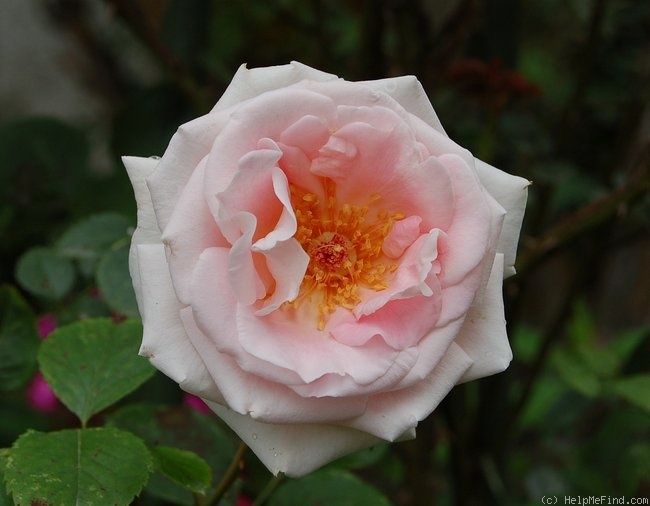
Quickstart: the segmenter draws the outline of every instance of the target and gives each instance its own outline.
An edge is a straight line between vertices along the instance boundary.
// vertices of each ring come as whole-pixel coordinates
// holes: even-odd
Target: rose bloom
[[[138,203],[138,226],[132,241],[130,269],[145,330],[140,353],[187,391],[202,398],[251,448],[270,470],[298,477],[344,454],[381,442],[415,437],[416,424],[430,414],[454,385],[505,370],[512,357],[506,334],[501,290],[503,277],[512,273],[528,182],[483,163],[448,138],[419,82],[411,76],[352,83],[295,62],[288,65],[254,69],[242,65],[213,111],[178,128],[162,158],[124,157]]]

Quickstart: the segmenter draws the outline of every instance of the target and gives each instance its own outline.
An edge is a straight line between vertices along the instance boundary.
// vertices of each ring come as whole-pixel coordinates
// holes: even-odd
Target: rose
[[[501,290],[503,276],[514,273],[513,264],[528,182],[500,171],[480,161],[448,138],[418,81],[412,76],[360,83],[347,82],[295,62],[289,65],[249,70],[243,65],[211,113],[181,126],[161,159],[124,157],[138,203],[138,227],[133,236],[130,267],[144,328],[141,353],[185,390],[202,398],[252,449],[271,471],[300,476],[339,456],[379,442],[414,437],[417,422],[427,417],[455,384],[504,370],[512,357],[505,331]]]

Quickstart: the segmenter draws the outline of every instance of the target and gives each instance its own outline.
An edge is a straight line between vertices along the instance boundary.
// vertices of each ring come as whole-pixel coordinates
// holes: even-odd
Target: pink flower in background
[[[211,409],[207,405],[201,398],[191,394],[185,393],[183,397],[183,403],[192,409],[199,412],[204,413],[210,413]]]
[[[503,371],[511,361],[501,295],[502,279],[512,273],[528,183],[482,162],[448,138],[419,82],[412,76],[353,83],[297,63],[253,70],[241,67],[226,92],[210,113],[180,127],[161,159],[124,157],[138,203],[138,226],[132,241],[130,268],[145,329],[140,353],[189,392],[202,398],[247,443],[269,469],[298,477],[338,457],[377,443],[415,437],[416,424],[430,414],[455,384]]]
[[[33,409],[43,413],[50,413],[58,410],[61,405],[60,402],[40,372],[37,372],[32,379],[27,388],[26,393],[27,404]],[[57,325],[56,315],[51,314],[47,314],[38,318],[36,322],[39,337],[44,340],[56,329]]]
[[[55,314],[45,314],[37,319],[37,327],[38,333],[40,338],[43,339],[47,338],[49,334],[55,330],[57,326],[57,322]]]
[[[44,413],[51,413],[58,410],[61,406],[60,402],[40,372],[37,372],[32,379],[27,388],[26,393],[27,404],[36,411]]]

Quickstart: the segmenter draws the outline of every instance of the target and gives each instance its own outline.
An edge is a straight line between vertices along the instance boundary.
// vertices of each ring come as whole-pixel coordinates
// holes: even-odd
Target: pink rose
[[[201,397],[252,449],[271,471],[300,476],[342,455],[380,442],[414,437],[416,424],[429,415],[455,384],[505,370],[512,357],[505,330],[501,289],[503,277],[514,273],[513,265],[528,183],[481,162],[447,137],[419,82],[411,76],[366,82],[348,82],[295,62],[285,66],[251,69],[241,66],[227,90],[211,112],[180,127],[161,159],[124,157],[138,203],[138,227],[133,237],[130,266],[145,331],[140,353],[188,392]]]

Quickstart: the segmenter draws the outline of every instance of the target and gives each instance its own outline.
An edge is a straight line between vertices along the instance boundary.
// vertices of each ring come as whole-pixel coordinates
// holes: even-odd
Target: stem
[[[632,178],[623,186],[613,191],[599,200],[585,206],[569,216],[553,227],[540,238],[530,241],[520,258],[517,268],[520,275],[529,270],[550,253],[570,243],[583,234],[599,226],[609,219],[616,215],[622,205],[629,204],[646,193],[650,187],[650,176],[647,172],[639,177]]]
[[[255,500],[252,506],[259,506],[263,505],[266,500],[270,497],[275,490],[285,478],[284,474],[280,472],[270,480],[265,487],[260,493]]]
[[[243,466],[243,458],[247,448],[246,444],[242,442],[239,446],[228,469],[215,489],[212,495],[207,502],[205,506],[216,506],[234,482],[238,476],[240,471]]]

